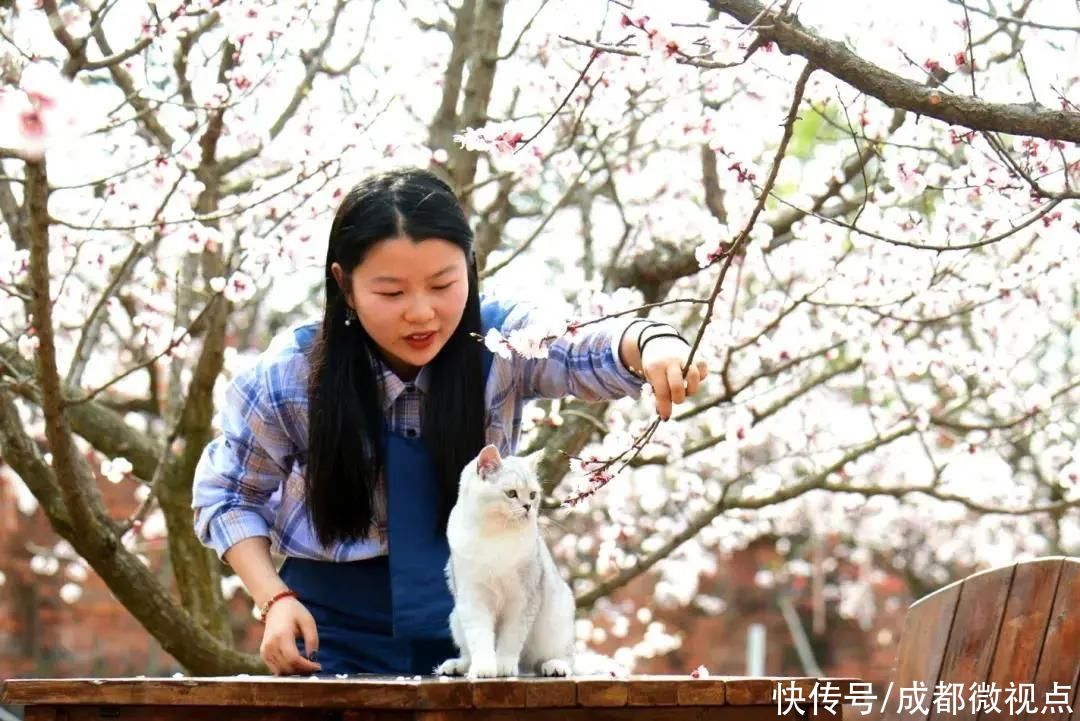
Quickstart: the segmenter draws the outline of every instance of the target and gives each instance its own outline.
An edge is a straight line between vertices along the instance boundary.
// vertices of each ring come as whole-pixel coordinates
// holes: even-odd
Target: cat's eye
[[[509,498],[517,498],[517,491],[515,490],[510,490],[506,492],[506,494]]]
[[[529,496],[530,500],[532,500],[536,498],[537,493],[535,491],[531,491]]]

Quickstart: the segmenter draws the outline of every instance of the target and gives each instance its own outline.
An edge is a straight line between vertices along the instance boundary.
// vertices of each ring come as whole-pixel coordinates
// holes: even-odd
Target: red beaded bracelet
[[[273,604],[282,599],[289,597],[298,598],[297,593],[291,590],[285,590],[275,595],[271,598],[260,608],[259,617],[260,622],[265,623],[268,613]]]

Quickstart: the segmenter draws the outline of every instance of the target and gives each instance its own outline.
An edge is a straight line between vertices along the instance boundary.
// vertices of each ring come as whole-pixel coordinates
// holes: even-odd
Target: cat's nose
[[[522,505],[527,513],[530,509],[531,508],[531,504],[526,503]]]

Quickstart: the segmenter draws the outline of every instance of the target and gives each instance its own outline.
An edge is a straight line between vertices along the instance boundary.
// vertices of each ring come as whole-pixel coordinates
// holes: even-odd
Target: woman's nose
[[[434,310],[433,305],[425,295],[421,295],[414,298],[406,310],[405,319],[410,322],[417,323],[422,323],[431,320],[434,316]]]

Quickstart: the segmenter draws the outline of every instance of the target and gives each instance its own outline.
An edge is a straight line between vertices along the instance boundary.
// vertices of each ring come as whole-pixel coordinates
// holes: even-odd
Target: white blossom
[[[76,583],[69,583],[64,584],[59,591],[60,598],[67,604],[74,604],[83,596],[83,587]]]
[[[23,335],[19,337],[17,345],[19,353],[27,360],[33,361],[40,346],[40,338],[35,335]]]
[[[133,467],[130,461],[122,457],[114,459],[106,459],[102,461],[100,468],[101,473],[112,483],[119,483],[124,479],[126,475],[132,472]]]

